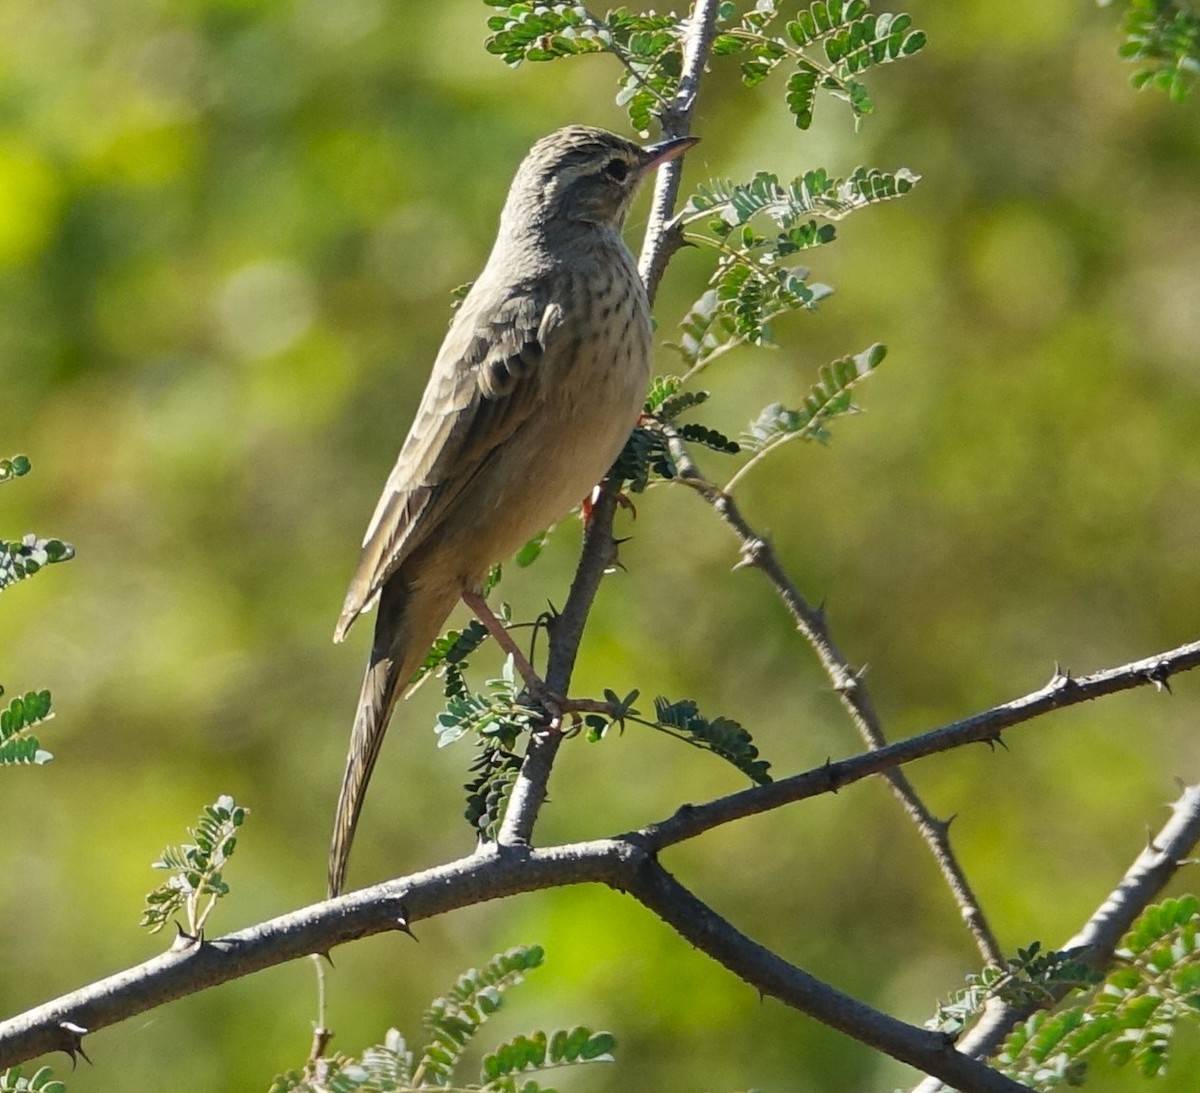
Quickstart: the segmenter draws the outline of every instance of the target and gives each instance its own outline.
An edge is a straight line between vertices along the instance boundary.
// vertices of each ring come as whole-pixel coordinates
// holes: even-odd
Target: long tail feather
[[[331,898],[341,893],[349,855],[367,786],[379,754],[391,713],[402,689],[415,673],[458,598],[447,591],[411,588],[400,572],[382,589],[376,622],[375,637],[357,708],[346,766],[337,802],[329,862],[328,885]]]

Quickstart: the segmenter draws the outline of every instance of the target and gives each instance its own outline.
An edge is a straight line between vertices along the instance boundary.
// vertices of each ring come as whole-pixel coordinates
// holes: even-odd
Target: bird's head
[[[532,148],[518,170],[505,209],[505,219],[542,227],[554,224],[589,224],[619,232],[639,183],[659,165],[678,156],[697,142],[695,137],[674,138],[644,147],[603,129],[571,125],[542,138]]]

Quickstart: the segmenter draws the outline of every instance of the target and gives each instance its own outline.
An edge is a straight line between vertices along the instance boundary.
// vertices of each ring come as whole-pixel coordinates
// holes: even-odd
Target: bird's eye
[[[610,178],[618,182],[622,182],[626,180],[629,174],[630,168],[628,162],[620,158],[612,158],[603,166],[603,172]]]

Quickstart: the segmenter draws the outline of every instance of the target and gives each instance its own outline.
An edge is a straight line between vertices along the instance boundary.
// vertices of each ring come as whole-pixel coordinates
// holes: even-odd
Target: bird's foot
[[[592,513],[599,498],[603,485],[599,483],[581,503],[581,513],[585,527],[590,524]],[[621,508],[630,512],[633,518],[637,518],[637,510],[630,497],[623,491],[618,491],[615,496],[616,503]]]

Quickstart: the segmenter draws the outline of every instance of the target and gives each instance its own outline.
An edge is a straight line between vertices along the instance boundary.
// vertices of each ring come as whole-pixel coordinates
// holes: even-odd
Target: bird
[[[480,589],[489,569],[578,504],[606,474],[637,422],[650,380],[652,337],[648,295],[621,231],[639,182],[697,142],[694,136],[677,137],[644,146],[602,129],[572,124],[537,140],[515,172],[489,258],[452,319],[398,458],[370,520],[333,640],[340,643],[361,613],[376,605],[374,633],[337,803],[328,870],[329,896],[340,895],[363,800],[395,703],[418,669],[460,599],[500,636],[504,630],[487,608]]]

